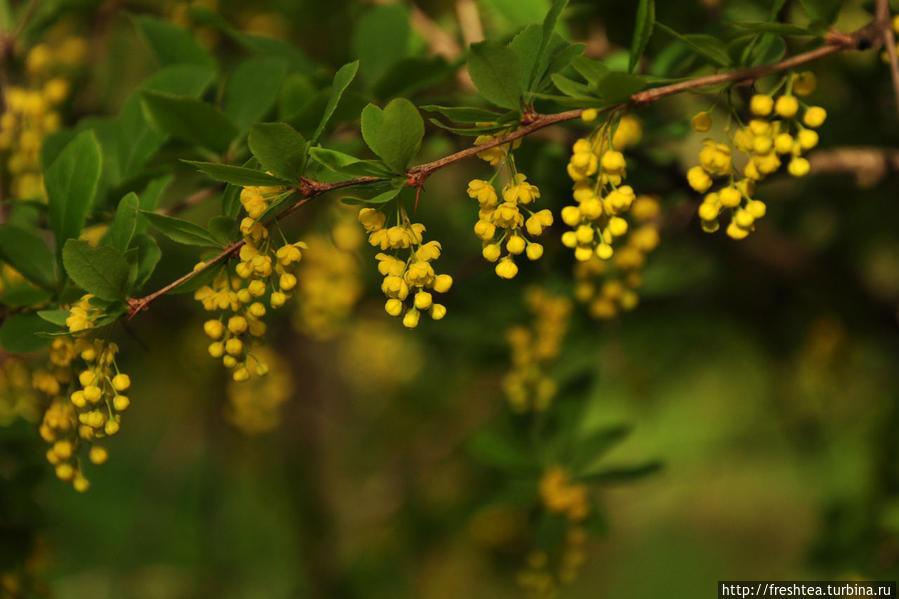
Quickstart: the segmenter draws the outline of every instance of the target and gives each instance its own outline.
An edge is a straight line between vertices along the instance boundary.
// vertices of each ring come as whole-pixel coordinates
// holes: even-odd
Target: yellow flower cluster
[[[369,235],[369,244],[384,251],[376,255],[379,271],[384,277],[381,288],[387,299],[384,310],[392,316],[402,316],[402,323],[408,328],[414,328],[418,326],[422,312],[427,311],[433,320],[440,320],[445,316],[446,307],[434,301],[430,290],[439,293],[446,293],[452,286],[452,276],[445,274],[437,274],[430,263],[440,257],[442,248],[438,241],[423,242],[424,225],[420,223],[411,223],[401,207],[400,224],[386,228],[386,215],[381,211],[371,208],[362,208],[357,216]],[[404,259],[393,255],[401,252],[407,254]],[[394,254],[384,253],[390,249]]]
[[[613,243],[628,233],[629,224],[623,215],[629,210],[636,197],[633,187],[621,184],[626,176],[626,162],[623,154],[619,150],[639,141],[642,131],[637,120],[632,117],[624,117],[619,120],[616,129],[614,122],[603,123],[589,138],[580,138],[575,143],[566,171],[574,182],[573,193],[576,204],[567,206],[561,212],[562,221],[572,229],[562,235],[562,244],[573,249],[576,260],[584,263],[595,256],[603,260],[609,260],[614,254]]]
[[[83,39],[68,36],[53,46],[43,43],[36,45],[29,50],[24,60],[27,79],[23,86],[8,86],[3,90],[5,111],[0,116],[0,148],[10,180],[9,188],[12,196],[17,199],[43,199],[44,195],[40,151],[45,136],[60,129],[61,119],[58,108],[69,96],[70,84],[65,76],[71,67],[84,61],[86,45]]]
[[[0,426],[7,426],[18,418],[22,418],[29,421],[35,421],[39,415],[38,401],[31,384],[32,376],[25,362],[18,358],[11,356],[5,356],[0,364]]]
[[[202,304],[205,310],[220,312],[219,318],[204,322],[204,332],[212,341],[207,350],[213,358],[220,359],[225,367],[232,370],[232,379],[237,382],[248,381],[251,375],[248,357],[254,359],[256,375],[262,376],[269,370],[266,363],[248,351],[249,342],[264,335],[267,328],[262,319],[267,310],[264,300],[268,296],[268,305],[275,310],[282,307],[293,293],[298,281],[295,272],[306,246],[303,242],[285,243],[276,248],[270,237],[268,229],[258,220],[266,211],[275,197],[284,191],[280,187],[245,187],[240,194],[240,200],[248,215],[239,223],[244,242],[239,252],[239,261],[234,267],[234,275],[228,267],[218,273],[210,285],[203,286],[195,292],[194,298]]]
[[[507,338],[511,351],[512,370],[503,379],[503,389],[513,410],[523,412],[528,410],[543,411],[547,409],[556,391],[556,383],[543,372],[544,365],[557,357],[561,349],[561,343],[567,331],[572,305],[567,297],[554,295],[541,288],[533,288],[528,291],[525,299],[529,309],[534,316],[533,327],[517,326],[508,331]]]
[[[605,261],[594,255],[588,261],[575,263],[574,274],[576,280],[575,295],[580,302],[587,304],[590,315],[595,318],[608,319],[615,317],[620,311],[629,311],[636,307],[639,299],[636,291],[642,284],[641,271],[646,261],[647,254],[657,247],[659,242],[659,222],[660,206],[657,198],[642,194],[633,201],[628,214],[636,226],[630,227],[623,244],[615,253],[612,260]]]
[[[521,139],[519,138],[511,142],[481,151],[476,156],[493,166],[498,165],[505,161],[511,151],[521,146]],[[509,134],[511,130],[504,130],[491,134],[478,135],[474,141],[475,146],[481,145]],[[476,123],[477,127],[490,126],[490,123]]]
[[[524,254],[532,261],[542,257],[544,249],[541,244],[531,241],[528,236],[536,237],[541,235],[544,229],[553,223],[552,212],[546,209],[535,212],[526,207],[540,198],[540,191],[536,186],[528,183],[524,174],[517,172],[501,191],[502,202],[491,182],[475,179],[469,182],[467,192],[470,198],[477,199],[479,206],[478,220],[474,228],[475,233],[482,241],[482,254],[488,261],[496,263],[495,270],[497,276],[506,279],[514,278],[519,271],[513,257]],[[503,256],[503,246],[507,254]]]
[[[762,202],[752,198],[757,182],[779,170],[784,160],[789,159],[787,171],[795,177],[805,176],[809,171],[809,162],[802,154],[818,145],[819,137],[814,129],[822,125],[826,118],[826,112],[822,107],[805,105],[796,97],[810,95],[816,87],[815,76],[809,72],[789,76],[786,82],[786,91],[775,99],[773,95],[757,94],[751,98],[749,107],[753,118],[733,134],[733,146],[748,157],[742,172],[735,167],[730,146],[707,139],[699,153],[700,165],[690,168],[687,173],[687,181],[694,190],[704,194],[713,186],[715,178],[728,177],[728,183],[714,192],[706,194],[698,210],[703,230],[710,233],[718,230],[720,213],[727,211],[731,215],[726,233],[733,239],[744,239],[755,229],[755,222],[765,216],[768,207]],[[706,132],[711,125],[711,117],[705,112],[693,118],[694,129]]]
[[[289,398],[294,390],[293,381],[286,363],[274,352],[264,347],[257,349],[257,357],[269,366],[268,374],[264,377],[253,372],[246,383],[229,382],[226,391],[228,402],[226,417],[231,424],[247,435],[253,435],[270,431],[277,427],[280,421],[280,411],[282,406]]]
[[[84,331],[93,327],[95,321],[102,313],[102,309],[91,304],[93,297],[92,293],[83,296],[77,303],[71,306],[69,310],[70,314],[65,321],[70,333],[78,333]]]
[[[81,445],[88,444],[87,457],[93,464],[102,464],[108,459],[108,451],[97,441],[116,434],[120,428],[121,415],[130,405],[130,398],[125,394],[131,387],[130,377],[119,370],[115,358],[118,351],[118,345],[100,339],[90,340],[84,337],[74,338],[57,338],[52,342],[49,355],[52,371],[36,371],[33,376],[33,386],[51,399],[39,429],[40,435],[50,446],[46,455],[60,479],[71,483],[78,492],[87,491],[89,482],[83,473],[79,452]],[[69,394],[70,386],[76,389]]]
[[[528,556],[526,568],[519,572],[517,582],[531,597],[543,599],[557,596],[559,587],[574,581],[585,560],[586,532],[580,524],[589,514],[589,505],[586,485],[572,483],[566,470],[560,466],[552,466],[545,471],[539,483],[538,489],[542,503],[548,511],[564,515],[569,523],[558,559],[552,564],[548,553],[541,551],[534,551]]]
[[[517,580],[518,585],[532,598],[537,599],[556,597],[560,586],[574,582],[586,559],[585,548],[588,533],[580,526],[570,526],[566,532],[560,555],[557,560],[556,571],[551,570],[549,555],[542,551],[534,551],[527,557],[527,567],[518,573]]]
[[[313,235],[308,238],[308,249],[299,272],[298,299],[294,322],[298,329],[314,339],[323,340],[333,338],[347,319],[363,291],[355,251],[363,241],[357,224],[342,219],[333,229],[330,240],[322,235]]]
[[[381,397],[385,396],[386,390],[393,390],[411,382],[420,372],[423,366],[423,351],[417,336],[405,334],[381,320],[363,318],[357,322],[342,340],[338,349],[338,364],[342,375],[359,393],[373,393]]]

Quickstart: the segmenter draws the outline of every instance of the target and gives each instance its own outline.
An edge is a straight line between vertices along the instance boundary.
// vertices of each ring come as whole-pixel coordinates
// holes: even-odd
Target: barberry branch
[[[766,75],[794,68],[846,50],[863,50],[873,47],[879,41],[883,41],[883,15],[879,14],[870,23],[850,34],[832,31],[824,36],[824,45],[774,63],[696,78],[635,93],[626,102],[604,108],[600,112],[620,110],[630,105],[644,106],[670,96],[697,89],[730,82],[751,82]],[[408,168],[406,186],[420,187],[431,174],[440,169],[474,156],[486,150],[504,145],[552,125],[579,118],[584,109],[574,109],[546,115],[529,112],[523,126],[508,134],[479,145],[473,146],[435,160]],[[325,183],[304,178],[295,191],[302,198],[277,216],[277,220],[281,220],[314,198],[338,189],[384,181],[382,177],[365,176],[332,183]],[[129,298],[129,317],[135,316],[157,298],[236,254],[243,245],[244,241],[237,241],[226,246],[221,253],[201,267],[184,275],[160,289],[142,298]],[[889,15],[887,10],[886,21],[889,27]]]

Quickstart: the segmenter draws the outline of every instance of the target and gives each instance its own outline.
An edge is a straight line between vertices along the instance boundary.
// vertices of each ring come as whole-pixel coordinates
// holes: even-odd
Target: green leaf
[[[167,21],[151,16],[132,16],[133,22],[151,48],[161,66],[176,64],[196,64],[208,67],[215,67],[215,61],[190,32]]]
[[[95,197],[101,169],[101,153],[98,141],[92,131],[86,131],[77,135],[63,150],[46,171],[45,182],[49,207],[49,223],[57,242],[57,252],[61,252],[63,245],[67,239],[78,237],[84,225],[87,215]]]
[[[208,231],[214,238],[224,246],[231,242],[231,238],[235,227],[235,220],[227,216],[219,215],[210,219],[207,225]]]
[[[266,57],[257,57],[245,61],[238,65],[228,79],[223,91],[222,102],[222,111],[237,127],[240,132],[247,131],[251,125],[266,115],[272,108],[277,100],[283,82],[287,73],[287,63],[282,59]]]
[[[378,150],[378,154],[389,167],[398,173],[404,173],[411,160],[419,151],[424,134],[424,123],[416,107],[409,100],[402,98],[395,98],[382,110],[382,120],[375,134],[375,146]]]
[[[0,344],[9,353],[25,353],[38,350],[50,344],[51,338],[42,334],[59,332],[59,327],[48,322],[41,318],[36,314],[12,314],[7,317],[0,328]]]
[[[303,136],[286,123],[257,123],[251,127],[248,140],[249,148],[263,169],[282,179],[297,182],[302,175],[305,167],[306,153],[306,141]]]
[[[211,68],[194,65],[174,65],[160,70],[142,83],[140,89],[129,96],[117,120],[119,135],[117,157],[119,175],[124,182],[139,175],[145,164],[160,147],[168,138],[151,127],[142,110],[140,95],[143,89],[193,97],[198,96],[208,87],[216,74]]]
[[[230,119],[213,106],[193,98],[162,93],[145,91],[142,95],[142,105],[148,119],[158,131],[184,141],[221,153],[225,151],[239,132]]]
[[[530,24],[513,37],[508,46],[515,53],[519,60],[520,86],[522,90],[532,91],[531,80],[538,69],[538,62],[540,58],[540,45],[542,41],[542,26],[537,24]]]
[[[78,286],[100,299],[113,301],[125,299],[129,268],[124,255],[121,251],[108,246],[91,247],[86,241],[71,239],[65,243],[62,254],[64,268],[70,279]]]
[[[290,181],[269,175],[261,171],[248,168],[209,162],[191,161],[185,160],[183,161],[194,166],[215,180],[222,181],[240,186],[275,186],[290,185]]]
[[[477,432],[470,437],[466,444],[467,451],[474,459],[483,464],[503,470],[536,470],[536,465],[531,457],[527,454],[525,450],[506,439],[496,434],[485,430]]]
[[[575,441],[574,455],[572,462],[572,467],[575,472],[589,468],[606,453],[630,434],[632,430],[631,425],[619,425],[595,431],[584,438]]]
[[[430,112],[436,112],[454,122],[461,123],[489,122],[493,123],[501,120],[510,113],[499,113],[475,107],[450,107],[434,105],[426,105],[419,107],[423,110]]]
[[[703,34],[692,34],[684,35],[679,33],[660,22],[656,22],[656,26],[679,40],[691,48],[693,51],[719,66],[726,67],[730,65],[731,61],[724,43],[720,40],[712,36]]]
[[[51,288],[56,285],[56,277],[54,257],[44,240],[33,231],[10,224],[0,225],[0,258],[17,270],[26,278],[40,287]]]
[[[218,247],[222,246],[211,234],[201,227],[186,220],[150,212],[142,211],[142,213],[158,231],[177,243],[188,245],[210,247]]]
[[[615,104],[627,102],[633,94],[643,89],[646,85],[646,78],[640,75],[618,72],[611,72],[600,81],[597,87],[599,92],[602,97],[604,102],[608,104]]]
[[[587,474],[577,477],[578,480],[589,483],[598,484],[609,484],[634,481],[659,471],[662,469],[663,464],[658,461],[652,461],[644,464],[633,466],[611,468],[592,473]]]
[[[522,90],[522,83],[520,61],[515,52],[509,48],[489,41],[472,44],[468,60],[468,70],[473,82],[481,94],[489,101],[501,107],[516,110],[520,109],[520,101]]]
[[[352,176],[369,176],[384,177],[392,174],[380,161],[361,160],[351,155],[334,150],[318,147],[310,148],[310,156],[315,160],[330,170]]]
[[[815,35],[806,28],[790,24],[777,22],[750,22],[738,21],[729,23],[732,27],[745,31],[755,33],[773,33],[781,35],[794,36],[806,36]]]
[[[120,201],[114,218],[112,223],[101,241],[101,245],[107,245],[122,251],[126,251],[137,228],[138,215],[138,211],[140,207],[140,201],[137,195],[132,192],[127,195]]]
[[[361,57],[359,68],[362,77],[369,88],[373,87],[393,65],[409,55],[410,23],[409,9],[402,4],[393,4],[389,5],[377,5],[367,10],[358,21],[352,40],[353,56]]]
[[[571,65],[591,86],[598,87],[599,82],[608,75],[609,71],[607,67],[601,62],[584,56],[578,56],[571,61]]]
[[[53,295],[50,291],[35,287],[29,284],[18,284],[20,285],[8,286],[0,296],[0,303],[7,306],[16,307],[32,307],[47,302],[52,299]]]
[[[377,147],[377,133],[380,129],[383,118],[383,112],[381,108],[369,102],[363,110],[361,114],[361,131],[363,139],[368,146],[376,155],[380,155],[380,151]]]
[[[549,63],[547,56],[553,53],[549,51],[554,39],[554,35],[557,24],[562,12],[568,3],[568,0],[554,0],[542,23],[540,39],[534,62],[526,79],[527,83],[523,88],[530,91],[538,89],[545,70],[543,66]]]
[[[55,310],[42,310],[35,312],[39,317],[48,322],[60,326],[66,326],[66,319],[70,316],[71,312],[68,310],[57,309]]]
[[[595,95],[588,86],[568,78],[558,73],[550,75],[555,86],[563,93],[569,96],[577,98],[589,98]]]
[[[381,193],[371,198],[364,199],[361,203],[370,204],[384,204],[394,199],[403,189],[402,185],[401,187],[396,187]]]
[[[354,78],[359,67],[359,61],[357,60],[341,67],[334,76],[327,104],[321,119],[310,141],[311,145],[317,143],[320,137],[332,116],[343,94]]]
[[[630,52],[628,68],[628,72],[633,72],[642,57],[653,31],[655,20],[655,5],[654,0],[640,0],[638,5],[635,25]]]
[[[835,22],[843,3],[843,0],[799,0],[813,24],[816,22],[826,25],[830,25]]]
[[[153,273],[162,255],[157,243],[153,237],[143,233],[135,236],[133,245],[137,248],[137,272],[134,284],[135,288],[140,288],[145,285]]]

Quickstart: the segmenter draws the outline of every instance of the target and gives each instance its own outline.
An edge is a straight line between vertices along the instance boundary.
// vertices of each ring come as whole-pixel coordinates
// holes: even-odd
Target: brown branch
[[[865,188],[873,187],[889,174],[899,172],[899,149],[879,147],[842,147],[814,152],[809,155],[810,169],[811,174],[849,174],[854,175],[859,186]]]
[[[899,112],[899,55],[897,52],[896,44],[891,22],[889,4],[888,0],[877,0],[876,11],[876,21],[880,28],[884,46],[884,50],[888,56],[897,110]]]
[[[622,109],[631,104],[642,106],[686,91],[728,82],[753,80],[769,74],[797,67],[841,51],[870,48],[875,40],[880,39],[881,33],[878,19],[849,35],[832,32],[825,36],[825,45],[775,63],[697,78],[643,91],[632,95],[628,102],[604,108],[601,113]],[[470,147],[433,161],[409,168],[407,172],[407,186],[418,187],[435,171],[473,156],[488,149],[510,143],[551,125],[579,118],[584,109],[575,109],[553,114],[541,115],[534,113],[528,115],[527,124],[508,134],[479,145]],[[355,178],[333,183],[323,183],[304,178],[296,191],[303,198],[278,215],[277,220],[282,219],[309,201],[328,192],[343,188],[383,181],[383,178],[369,176]],[[155,299],[208,269],[234,255],[245,242],[239,241],[228,245],[220,254],[201,268],[187,274],[159,290],[139,299],[128,299],[131,317],[143,310]]]

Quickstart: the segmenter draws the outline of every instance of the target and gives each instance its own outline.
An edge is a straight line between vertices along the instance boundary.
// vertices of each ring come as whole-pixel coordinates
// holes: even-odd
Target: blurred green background
[[[110,463],[92,471],[90,492],[79,495],[53,477],[31,424],[21,422],[0,432],[3,518],[37,536],[38,577],[58,599],[356,597],[516,597],[515,575],[531,542],[531,527],[499,511],[508,475],[478,461],[469,448],[472,435],[487,428],[527,437],[528,419],[510,414],[500,383],[510,364],[504,331],[530,319],[520,297],[531,284],[570,293],[571,255],[558,241],[559,226],[546,236],[547,256],[510,282],[495,278],[470,230],[477,209],[464,192],[467,180],[490,172],[482,162],[470,161],[441,171],[429,180],[417,214],[446,251],[439,267],[456,278],[445,319],[408,332],[382,312],[373,252],[365,245],[355,255],[365,294],[333,337],[322,342],[295,329],[288,312],[271,325],[270,341],[293,382],[274,431],[248,436],[228,422],[226,373],[206,355],[199,312],[188,296],[168,296],[117,332],[122,366],[133,379],[132,401],[120,435],[109,443]],[[629,154],[629,179],[638,191],[660,195],[665,216],[661,247],[649,257],[639,308],[608,322],[593,322],[578,305],[553,372],[563,384],[551,410],[574,415],[560,430],[573,435],[624,423],[634,430],[604,458],[611,464],[661,459],[664,469],[639,481],[593,488],[605,533],[590,538],[586,566],[561,597],[713,597],[717,579],[896,578],[899,567],[899,254],[897,180],[892,170],[868,179],[822,168],[801,181],[778,174],[758,187],[770,210],[759,230],[742,243],[702,233],[694,216],[696,199],[682,177],[702,142],[687,123],[709,100],[700,94],[679,96],[638,111],[645,137]],[[820,87],[812,99],[829,111],[818,153],[837,148],[892,148],[899,135],[887,68],[876,51],[830,57],[813,65]],[[114,114],[133,87],[156,67],[125,13],[174,14],[178,7],[154,2],[70,2],[73,27],[103,44],[102,60],[89,65],[66,123],[91,113]],[[321,88],[337,66],[353,59],[371,4],[345,0],[222,2],[217,7],[233,24],[290,39],[318,65],[309,81]],[[587,55],[613,59],[629,46],[636,3],[573,1],[564,21],[570,38],[588,42]],[[515,158],[556,214],[571,194],[564,167],[579,127],[573,124],[525,141]],[[730,35],[723,20],[765,20],[771,2],[748,0],[658,2],[656,18],[680,31]],[[480,0],[476,3],[487,37],[503,38],[544,16],[546,0]],[[332,196],[287,220],[290,237],[327,232],[339,218]],[[415,5],[458,44],[464,44],[455,1],[421,1]],[[150,288],[179,276],[198,259],[190,250],[160,241],[166,256]],[[466,101],[451,75],[410,95],[418,104]],[[434,159],[466,143],[431,127],[421,159]],[[870,5],[844,1],[836,28],[849,31],[868,21]],[[184,165],[164,202],[174,205],[199,181]],[[241,49],[220,35],[211,39],[226,71],[241,57]],[[430,40],[413,26],[402,55],[428,55]],[[359,149],[351,121],[334,131],[329,146]],[[185,211],[182,216],[202,223],[219,208],[215,201]],[[374,75],[363,54],[359,95],[368,102]],[[670,50],[671,39],[657,33],[647,51],[648,61]],[[781,17],[800,22],[806,18],[799,2],[787,2]],[[12,555],[27,541],[11,535],[0,543]],[[790,41],[790,51],[800,51],[805,40]]]

